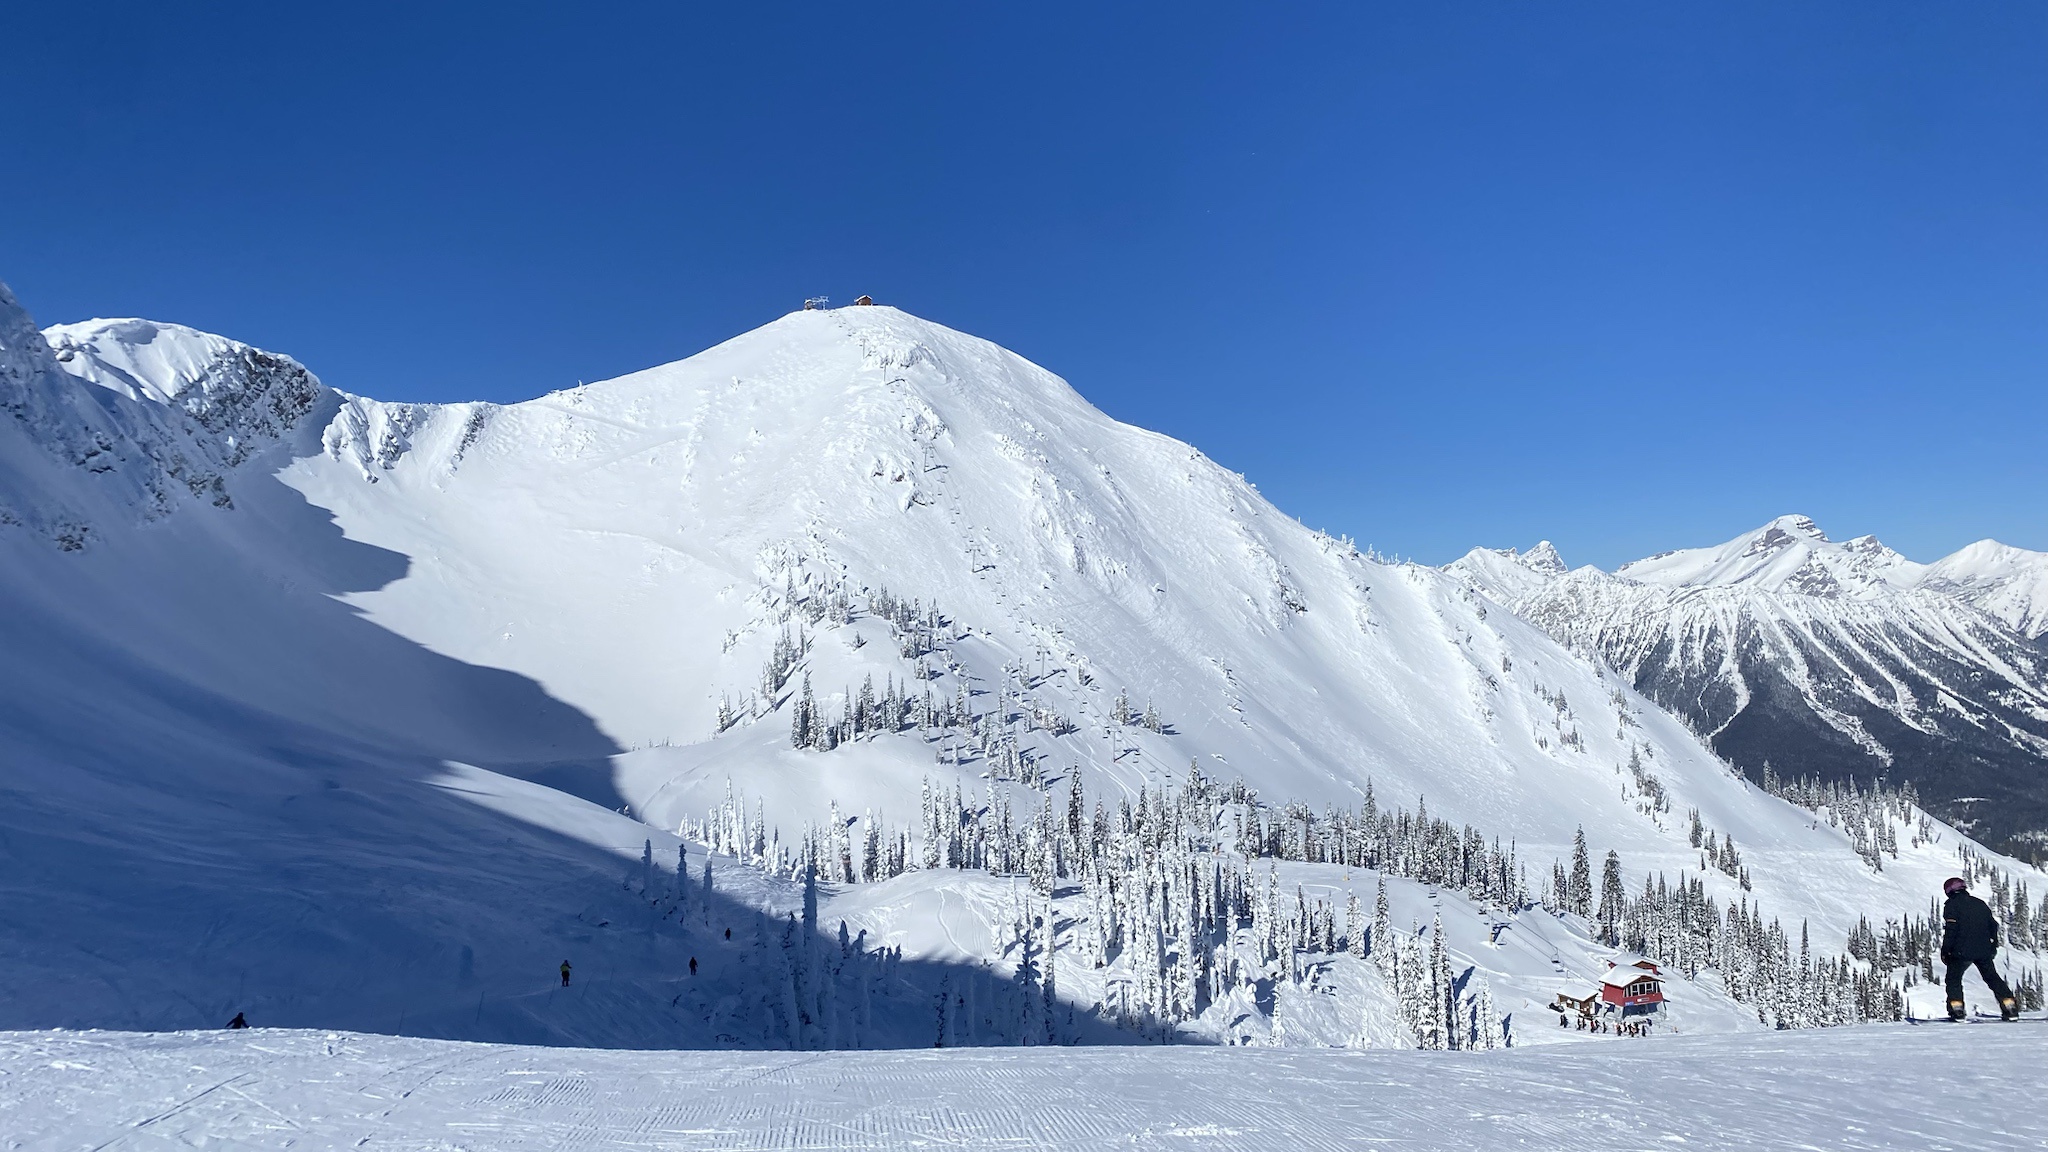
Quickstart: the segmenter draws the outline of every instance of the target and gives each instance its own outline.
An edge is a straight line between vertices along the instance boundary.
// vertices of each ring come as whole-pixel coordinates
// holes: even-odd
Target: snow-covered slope
[[[1936,812],[1975,828],[1987,838],[2038,853],[2048,822],[2048,658],[2024,629],[2036,613],[2041,556],[1986,541],[1928,566],[1911,562],[1869,536],[1835,543],[1805,516],[1786,516],[1720,546],[1669,552],[1621,566],[1612,576],[1589,567],[1563,574],[1554,564],[1531,565],[1510,554],[1478,549],[1448,569],[1565,642],[1603,657],[1647,695],[1709,735],[1715,748],[1754,774],[1768,761],[1779,775],[1913,781]]]
[[[1269,803],[1354,809],[1366,790],[1516,843],[1535,883],[1583,825],[1596,853],[1619,852],[1628,885],[1701,867],[1683,813],[1742,844],[1755,892],[1714,871],[1705,882],[1719,901],[1753,900],[1834,950],[1858,920],[1920,911],[1960,842],[1916,843],[1874,875],[1839,830],[1750,787],[1626,682],[1441,571],[1379,562],[1298,524],[1190,446],[1107,419],[1058,378],[1002,348],[883,306],[795,313],[681,362],[511,406],[387,404],[324,389],[292,361],[170,324],[101,320],[38,333],[10,298],[0,301],[0,589],[0,724],[16,758],[0,825],[16,865],[0,895],[0,946],[21,978],[0,990],[6,1023],[192,1024],[258,998],[276,1021],[602,1043],[714,1043],[718,1001],[684,1015],[670,982],[690,949],[744,968],[751,911],[794,907],[788,883],[734,865],[731,953],[716,923],[632,934],[648,903],[615,879],[646,838],[668,860],[675,830],[738,786],[788,844],[837,808],[852,824],[916,828],[924,781],[1032,812],[1044,781],[1080,775],[1094,796],[1127,796],[1189,775],[1243,779]],[[955,947],[954,884],[913,875],[897,912],[875,902],[891,887],[828,895],[944,968],[988,951]],[[808,686],[821,732],[873,681],[874,696],[930,698],[944,715],[791,744]],[[570,951],[612,974],[599,1012],[564,1017],[532,981]]]
[[[2035,1023],[1995,1028],[1888,1028],[1687,1039],[1652,1045],[1612,1041],[1567,1052],[1435,1055],[1171,1049],[1135,1053],[1062,1049],[827,1054],[605,1053],[284,1030],[202,1034],[0,1033],[0,1126],[32,1149],[119,1147],[461,1148],[485,1152],[570,1148],[705,1149],[1033,1148],[1069,1152],[1116,1147],[1217,1150],[1371,1147],[1391,1152],[1506,1147],[1593,1152],[1704,1145],[1725,1150],[2031,1149],[2048,1142],[2048,1120],[2026,1103],[2048,1090]]]

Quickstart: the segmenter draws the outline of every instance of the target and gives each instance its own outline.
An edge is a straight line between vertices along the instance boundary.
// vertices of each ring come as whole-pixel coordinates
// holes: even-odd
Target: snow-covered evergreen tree
[[[818,737],[815,701],[808,671],[806,671],[802,684],[801,695],[792,713],[791,746],[800,749],[809,747],[816,743]]]
[[[1361,905],[1354,890],[1347,895],[1346,923],[1346,942],[1348,952],[1355,957],[1363,958],[1366,954],[1366,926],[1362,918]]]
[[[1491,1050],[1505,1046],[1505,1038],[1488,983],[1481,974],[1475,973],[1472,978],[1477,986],[1472,997],[1471,1032],[1474,1048],[1481,1050]]]
[[[1570,872],[1566,892],[1566,907],[1571,913],[1582,916],[1590,916],[1592,911],[1593,888],[1589,857],[1583,827],[1575,830]]]
[[[1390,909],[1385,879],[1383,875],[1378,882],[1369,951],[1377,959],[1385,959],[1383,953],[1391,939],[1391,924]],[[1386,971],[1389,966],[1385,963],[1381,963],[1382,970]]]
[[[1618,854],[1610,849],[1603,864],[1598,917],[1598,929],[1601,942],[1611,947],[1619,945],[1625,898],[1622,889],[1621,869]]]
[[[1431,943],[1426,969],[1418,982],[1421,999],[1419,1016],[1416,1022],[1418,1037],[1424,1049],[1447,1049],[1457,1047],[1457,1037],[1451,1025],[1455,1017],[1455,988],[1444,939],[1442,921],[1439,914],[1434,920],[1431,931]]]
[[[1060,1022],[1057,989],[1056,964],[1057,943],[1052,909],[1048,903],[1045,917],[1046,933],[1043,972],[1041,987],[1042,999],[1043,1042],[1053,1044],[1060,1042],[1059,1027]]]

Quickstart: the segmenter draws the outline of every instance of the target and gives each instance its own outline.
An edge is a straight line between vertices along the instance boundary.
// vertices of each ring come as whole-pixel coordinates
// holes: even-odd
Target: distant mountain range
[[[1932,810],[2021,855],[2039,858],[2048,845],[2048,555],[1984,540],[1929,565],[1912,562],[1870,536],[1833,542],[1809,517],[1785,516],[1719,546],[1664,552],[1606,572],[1589,566],[1570,571],[1547,541],[1527,551],[1477,549],[1446,568],[1567,644],[1605,659],[1646,695],[1692,724],[1722,754],[1754,777],[1768,765],[1780,776],[1913,782]]]

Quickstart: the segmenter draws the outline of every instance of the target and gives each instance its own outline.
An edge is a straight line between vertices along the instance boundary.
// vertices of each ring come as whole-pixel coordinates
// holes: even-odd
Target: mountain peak
[[[1777,530],[1800,537],[1824,542],[1828,541],[1827,535],[1810,517],[1799,514],[1788,514],[1777,517],[1766,526],[1766,530]]]
[[[1802,515],[1785,515],[1746,536],[1747,543],[1742,556],[1766,556],[1803,542],[1818,543],[1829,543],[1827,536],[1810,518]]]
[[[1497,549],[1475,548],[1459,559],[1444,566],[1444,570],[1504,605],[1511,607],[1542,590],[1555,578],[1566,574],[1567,568],[1555,547],[1546,539],[1524,552],[1511,548]]]
[[[1542,573],[1560,575],[1566,572],[1567,567],[1552,542],[1543,539],[1521,556],[1521,561],[1525,566]]]
[[[179,430],[200,453],[220,468],[238,465],[260,446],[279,440],[315,408],[325,390],[318,380],[294,359],[183,325],[122,317],[51,326],[42,333],[58,365],[71,376],[140,403],[143,413],[159,407],[183,414],[192,424]]]
[[[43,334],[58,362],[71,374],[135,400],[182,406],[202,399],[212,388],[216,365],[249,349],[249,345],[181,325],[136,318],[97,319],[48,327]]]
[[[1666,552],[1621,566],[1615,573],[1635,581],[1674,587],[1742,587],[1832,598],[1878,596],[1914,583],[1922,569],[1867,534],[1845,542],[1833,542],[1810,517],[1791,513],[1717,546]]]

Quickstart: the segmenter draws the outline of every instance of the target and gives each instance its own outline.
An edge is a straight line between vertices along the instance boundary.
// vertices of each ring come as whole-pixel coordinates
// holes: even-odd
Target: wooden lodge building
[[[1642,960],[1626,964],[1609,963],[1609,969],[1593,984],[1578,983],[1558,991],[1551,1007],[1561,1014],[1575,1014],[1589,1018],[1610,1014],[1625,1017],[1661,1015],[1665,1001],[1660,968],[1650,961]]]
[[[1618,1011],[1623,1016],[1653,1014],[1661,1011],[1664,1000],[1660,968],[1645,959],[1629,965],[1612,965],[1600,980],[1600,998],[1610,1011]]]

